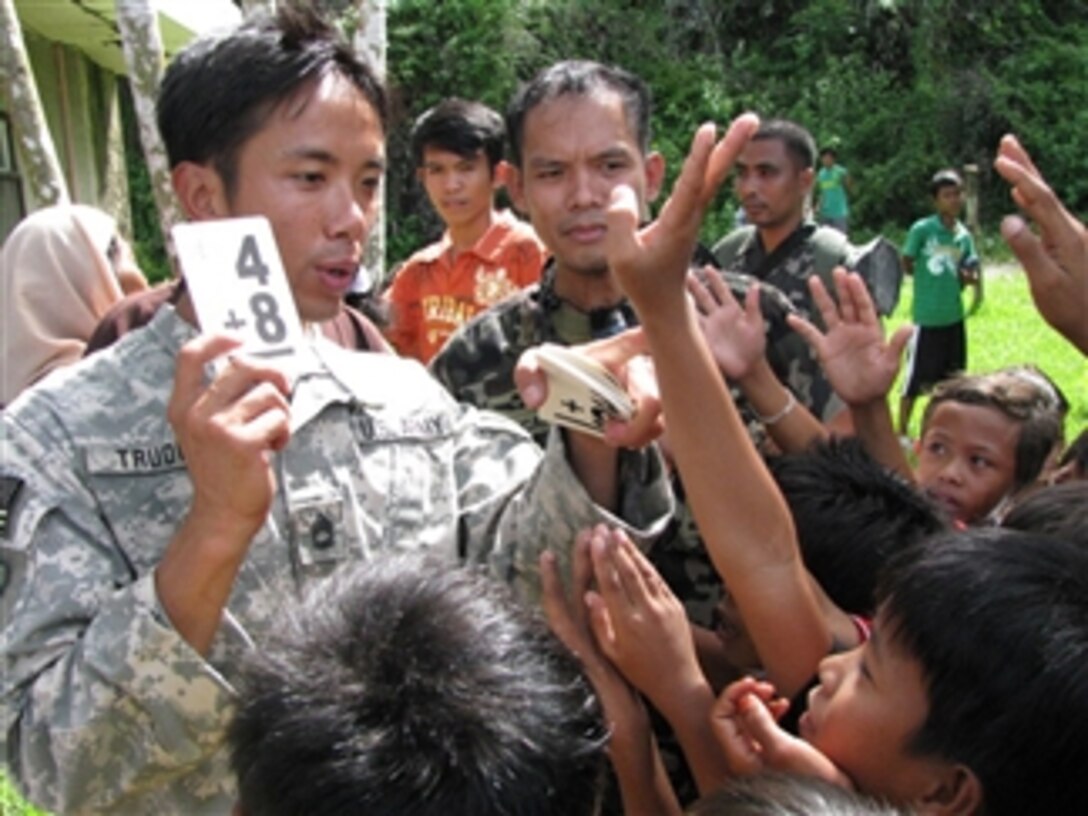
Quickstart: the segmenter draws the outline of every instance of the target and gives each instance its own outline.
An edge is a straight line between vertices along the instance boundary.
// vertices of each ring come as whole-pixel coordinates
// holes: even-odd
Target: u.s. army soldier
[[[639,536],[654,536],[672,508],[656,454],[621,452],[583,435],[554,432],[543,454],[524,431],[501,417],[456,404],[417,364],[382,355],[357,355],[314,340],[293,380],[265,361],[236,353],[236,341],[223,334],[198,334],[191,301],[163,308],[147,327],[21,396],[2,416],[0,559],[3,563],[0,651],[1,735],[9,771],[29,800],[66,813],[228,813],[235,794],[224,745],[240,654],[261,646],[274,607],[344,562],[372,558],[394,549],[426,548],[453,561],[478,563],[532,595],[538,554],[547,546],[565,554],[578,528],[600,521],[622,523]],[[355,273],[376,210],[384,161],[385,91],[375,78],[313,13],[289,9],[189,47],[169,66],[159,98],[159,118],[179,199],[193,221],[261,213],[269,219],[301,317],[309,323],[334,316]]]

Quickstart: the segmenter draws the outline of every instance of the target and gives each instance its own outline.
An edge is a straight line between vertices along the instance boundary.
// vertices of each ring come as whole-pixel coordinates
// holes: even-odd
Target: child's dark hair
[[[878,575],[891,555],[944,527],[941,517],[929,500],[905,480],[872,459],[856,437],[835,438],[812,447],[809,452],[779,456],[767,463],[790,509],[805,564],[832,601],[848,613],[869,616],[874,611],[874,594]]]
[[[1063,418],[1069,404],[1060,390],[1039,369],[1029,366],[1014,366],[983,374],[961,374],[937,383],[922,418],[922,434],[940,403],[949,402],[993,408],[1021,425],[1015,451],[1014,491],[1033,483],[1039,476],[1048,460],[1063,440]]]
[[[757,775],[730,780],[724,787],[702,797],[685,811],[686,816],[907,816],[907,812],[858,792],[834,784],[817,777],[775,772],[764,772]]]
[[[1088,550],[1088,480],[1075,480],[1060,484],[1041,487],[1016,502],[1000,523],[1006,528],[1051,535],[1073,541]]]
[[[879,587],[880,609],[874,634],[919,663],[927,692],[928,710],[924,723],[909,740],[908,749],[918,756],[929,756],[968,768],[980,781],[984,799],[981,812],[994,816],[1030,813],[1084,813],[1088,807],[1088,739],[1088,609],[1088,549],[1061,539],[997,528],[973,528],[967,531],[937,534],[894,558]]]
[[[525,816],[588,816],[595,812],[605,768],[606,728],[598,700],[576,659],[551,632],[540,613],[515,602],[513,593],[486,573],[432,558],[384,553],[377,559],[341,570],[298,605],[285,608],[272,639],[247,657],[242,673],[237,710],[227,735],[243,813],[264,816],[324,816],[360,812],[373,816],[445,816],[452,813],[521,814]]]
[[[384,131],[387,127],[387,98],[384,86],[367,63],[356,56],[334,27],[309,6],[297,2],[281,4],[275,16],[257,15],[229,33],[201,38],[180,52],[164,73],[157,104],[157,119],[171,167],[187,161],[201,164],[211,162],[230,193],[235,189],[238,153],[243,145],[262,127],[274,111],[295,97],[300,90],[328,74],[337,74],[354,84],[375,110]]]
[[[442,101],[422,114],[413,125],[410,141],[411,154],[416,168],[422,167],[424,150],[429,147],[448,151],[465,158],[471,158],[482,150],[487,159],[491,172],[503,158],[506,131],[502,115],[482,103],[458,98],[451,98]]]
[[[962,178],[956,170],[949,168],[945,168],[935,173],[931,179],[929,185],[929,191],[931,196],[935,198],[944,187],[952,187],[963,188],[963,183]]]

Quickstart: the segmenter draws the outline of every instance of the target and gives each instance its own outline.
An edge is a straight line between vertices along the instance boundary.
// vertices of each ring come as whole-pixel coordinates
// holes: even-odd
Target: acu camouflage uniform
[[[2,415],[0,477],[6,488],[7,525],[0,538],[0,554],[9,580],[0,597],[0,689],[3,703],[0,730],[10,771],[31,801],[64,813],[159,814],[229,813],[236,793],[223,736],[232,712],[239,658],[264,641],[275,608],[338,566],[399,549],[425,548],[446,558],[485,565],[494,574],[533,595],[538,553],[547,546],[566,554],[576,531],[588,523],[620,521],[592,504],[568,465],[558,433],[542,452],[519,427],[496,415],[456,404],[417,364],[388,355],[350,353],[318,340],[292,394],[290,444],[272,459],[278,487],[273,509],[248,551],[209,655],[201,657],[175,631],[157,599],[153,571],[191,505],[192,485],[166,416],[177,352],[196,332],[168,306],[144,329],[26,393]],[[624,454],[622,514],[640,540],[661,530],[673,507],[659,459]]]
[[[540,283],[526,289],[463,324],[429,365],[433,374],[460,401],[502,413],[524,426],[540,444],[550,428],[523,405],[512,377],[517,358],[527,349],[545,342],[569,345],[587,342],[637,324],[637,318],[626,301],[613,308],[586,313],[563,301],[555,292],[555,264],[551,259],[544,269]],[[648,556],[683,603],[692,622],[709,627],[721,593],[720,580],[702,542],[678,480],[673,479],[678,508],[667,530],[655,543]],[[772,285],[761,286],[761,304],[767,328],[768,351],[786,347],[795,335],[784,320],[792,308],[788,299]],[[753,438],[759,443],[766,433],[738,389],[731,389]],[[796,380],[783,377],[802,402],[813,400],[813,392],[801,366],[784,369],[797,375]],[[746,275],[722,272],[734,295],[743,301],[753,279]],[[824,406],[816,401],[809,406],[819,414]]]

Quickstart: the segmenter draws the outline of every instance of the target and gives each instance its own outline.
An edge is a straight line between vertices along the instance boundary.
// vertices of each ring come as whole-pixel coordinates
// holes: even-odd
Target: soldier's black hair
[[[180,52],[165,71],[157,103],[158,124],[172,168],[182,162],[211,163],[231,193],[235,189],[238,155],[243,145],[263,127],[272,113],[326,75],[334,72],[354,84],[375,110],[384,130],[387,126],[388,106],[385,88],[370,66],[356,55],[333,27],[309,6],[299,3],[282,4],[274,16],[259,14],[230,32],[199,38]]]
[[[609,91],[620,95],[630,131],[644,155],[650,151],[651,129],[650,120],[652,103],[649,89],[640,78],[621,68],[583,60],[568,60],[553,64],[537,73],[530,81],[519,88],[507,108],[506,121],[510,145],[511,161],[514,166],[521,167],[525,119],[531,110],[543,103],[565,95],[587,95],[599,90]]]
[[[815,142],[809,131],[797,123],[783,119],[770,119],[762,122],[751,140],[755,141],[776,140],[782,142],[788,154],[792,156],[798,169],[813,169],[816,163],[817,153]]]

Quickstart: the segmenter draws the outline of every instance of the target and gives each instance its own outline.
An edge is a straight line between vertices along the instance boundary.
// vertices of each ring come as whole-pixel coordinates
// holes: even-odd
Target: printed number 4
[[[236,264],[236,270],[239,278],[256,278],[259,285],[263,286],[267,284],[269,275],[268,267],[263,261],[260,255],[255,237],[250,234],[243,238]]]

